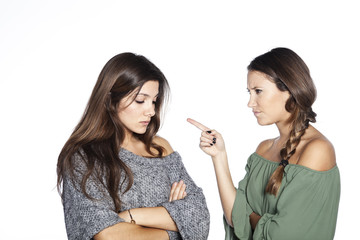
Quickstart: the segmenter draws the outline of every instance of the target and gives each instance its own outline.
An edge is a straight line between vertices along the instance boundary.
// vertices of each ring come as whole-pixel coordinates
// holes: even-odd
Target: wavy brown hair
[[[280,91],[288,91],[290,96],[286,103],[285,108],[291,115],[288,121],[291,125],[289,137],[285,145],[280,152],[281,159],[288,161],[295,152],[298,145],[301,139],[309,125],[309,122],[316,122],[316,114],[312,109],[312,105],[316,98],[316,89],[307,66],[303,60],[292,50],[285,48],[275,48],[268,52],[255,58],[248,66],[248,71],[258,71],[266,74],[269,79],[274,82]],[[266,187],[265,191],[276,196],[280,187],[284,172],[284,165],[280,164],[270,178]]]
[[[155,106],[155,114],[152,118],[148,126],[147,131],[143,134],[135,134],[133,135],[145,144],[147,153],[155,157],[162,157],[164,153],[164,149],[153,142],[153,138],[159,130],[160,124],[160,112],[165,99],[168,97],[169,89],[168,83],[163,73],[151,62],[143,56],[130,53],[121,53],[110,59],[103,68],[99,76],[91,95],[83,115],[80,121],[60,152],[57,165],[57,184],[59,192],[61,193],[61,185],[65,175],[70,177],[71,181],[75,181],[75,171],[74,156],[79,155],[84,162],[87,168],[80,181],[81,190],[87,197],[92,199],[86,191],[86,183],[90,176],[95,177],[101,184],[105,186],[110,195],[113,200],[116,212],[120,211],[121,205],[121,201],[119,196],[119,192],[126,179],[128,183],[126,187],[125,192],[129,190],[133,183],[133,176],[131,170],[119,157],[120,146],[124,140],[125,133],[124,126],[118,118],[118,107],[121,100],[133,93],[139,92],[141,88],[147,81],[154,80],[159,81],[159,92]],[[156,149],[156,153],[150,149]]]

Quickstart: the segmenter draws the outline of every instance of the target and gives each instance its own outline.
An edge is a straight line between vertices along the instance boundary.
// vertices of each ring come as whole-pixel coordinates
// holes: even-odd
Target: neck
[[[286,124],[276,123],[277,129],[278,127],[279,135],[279,142],[283,142],[285,143],[288,139],[290,135],[291,127],[291,125],[290,124]]]
[[[146,146],[142,141],[135,137],[134,136],[132,133],[128,133],[130,134],[126,134],[123,143],[121,144],[121,148],[123,148],[137,155],[142,156],[148,156],[152,157],[152,155],[147,152],[146,147]]]
[[[138,141],[134,136],[133,133],[127,130],[126,130],[124,139],[121,145],[121,147],[126,148],[133,145]]]

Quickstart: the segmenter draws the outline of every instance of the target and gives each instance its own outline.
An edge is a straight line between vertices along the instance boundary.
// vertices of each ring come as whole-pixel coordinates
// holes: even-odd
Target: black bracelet
[[[130,216],[131,220],[130,222],[133,224],[137,224],[136,223],[135,219],[134,221],[132,215],[130,211],[130,210],[129,208],[128,212]]]

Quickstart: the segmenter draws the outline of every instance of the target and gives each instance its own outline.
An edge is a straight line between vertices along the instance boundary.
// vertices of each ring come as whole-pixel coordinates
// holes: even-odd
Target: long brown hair
[[[280,154],[282,160],[288,161],[295,152],[296,148],[309,125],[309,122],[316,122],[316,114],[312,109],[312,105],[316,98],[316,89],[307,66],[303,60],[292,50],[285,48],[275,48],[268,52],[255,58],[248,66],[248,71],[258,71],[266,74],[270,80],[274,82],[280,91],[288,91],[290,96],[286,103],[285,108],[291,115],[288,121],[291,125],[290,135],[284,147],[281,149]],[[280,163],[278,167],[274,172],[270,178],[266,187],[265,191],[276,196],[280,187],[284,172],[285,165]]]
[[[126,179],[128,183],[125,192],[131,188],[133,181],[133,176],[131,171],[119,157],[120,146],[124,140],[125,133],[123,125],[118,117],[118,105],[122,99],[135,91],[140,91],[141,87],[149,80],[155,80],[159,82],[159,92],[155,106],[155,116],[153,116],[146,132],[142,135],[136,134],[133,135],[145,144],[147,152],[155,157],[162,157],[164,149],[152,141],[160,126],[160,116],[161,108],[169,92],[168,82],[162,72],[151,62],[143,56],[130,53],[123,53],[115,56],[108,61],[101,71],[91,95],[83,115],[80,121],[62,149],[58,158],[57,171],[58,178],[57,183],[58,189],[61,193],[61,184],[66,174],[69,175],[71,180],[75,181],[75,176],[74,155],[79,155],[86,165],[87,169],[82,178],[80,184],[81,190],[87,197],[92,199],[86,191],[86,183],[90,176],[95,176],[107,189],[114,203],[116,211],[120,211],[121,205],[121,201],[118,193]],[[156,149],[157,154],[154,154],[151,148]]]

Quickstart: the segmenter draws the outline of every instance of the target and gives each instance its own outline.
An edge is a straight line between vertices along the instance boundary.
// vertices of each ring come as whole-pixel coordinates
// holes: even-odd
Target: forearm
[[[174,231],[178,231],[178,229],[175,223],[168,212],[167,211],[164,207],[148,207],[146,208],[138,208],[130,209],[131,214],[133,218],[137,225],[140,225],[145,227],[156,228],[166,230]],[[125,220],[126,222],[130,222],[130,216],[127,210],[123,212],[119,213],[119,216]]]
[[[219,193],[223,209],[224,215],[228,223],[228,224],[232,226],[232,211],[236,195],[236,190],[234,186],[228,164],[227,156],[226,152],[224,152],[212,157],[213,162],[218,186]]]
[[[168,240],[170,235],[164,230],[153,228],[148,228],[140,226],[136,224],[124,223],[119,223],[114,225],[103,230],[94,236],[94,240],[142,240],[161,239]]]

